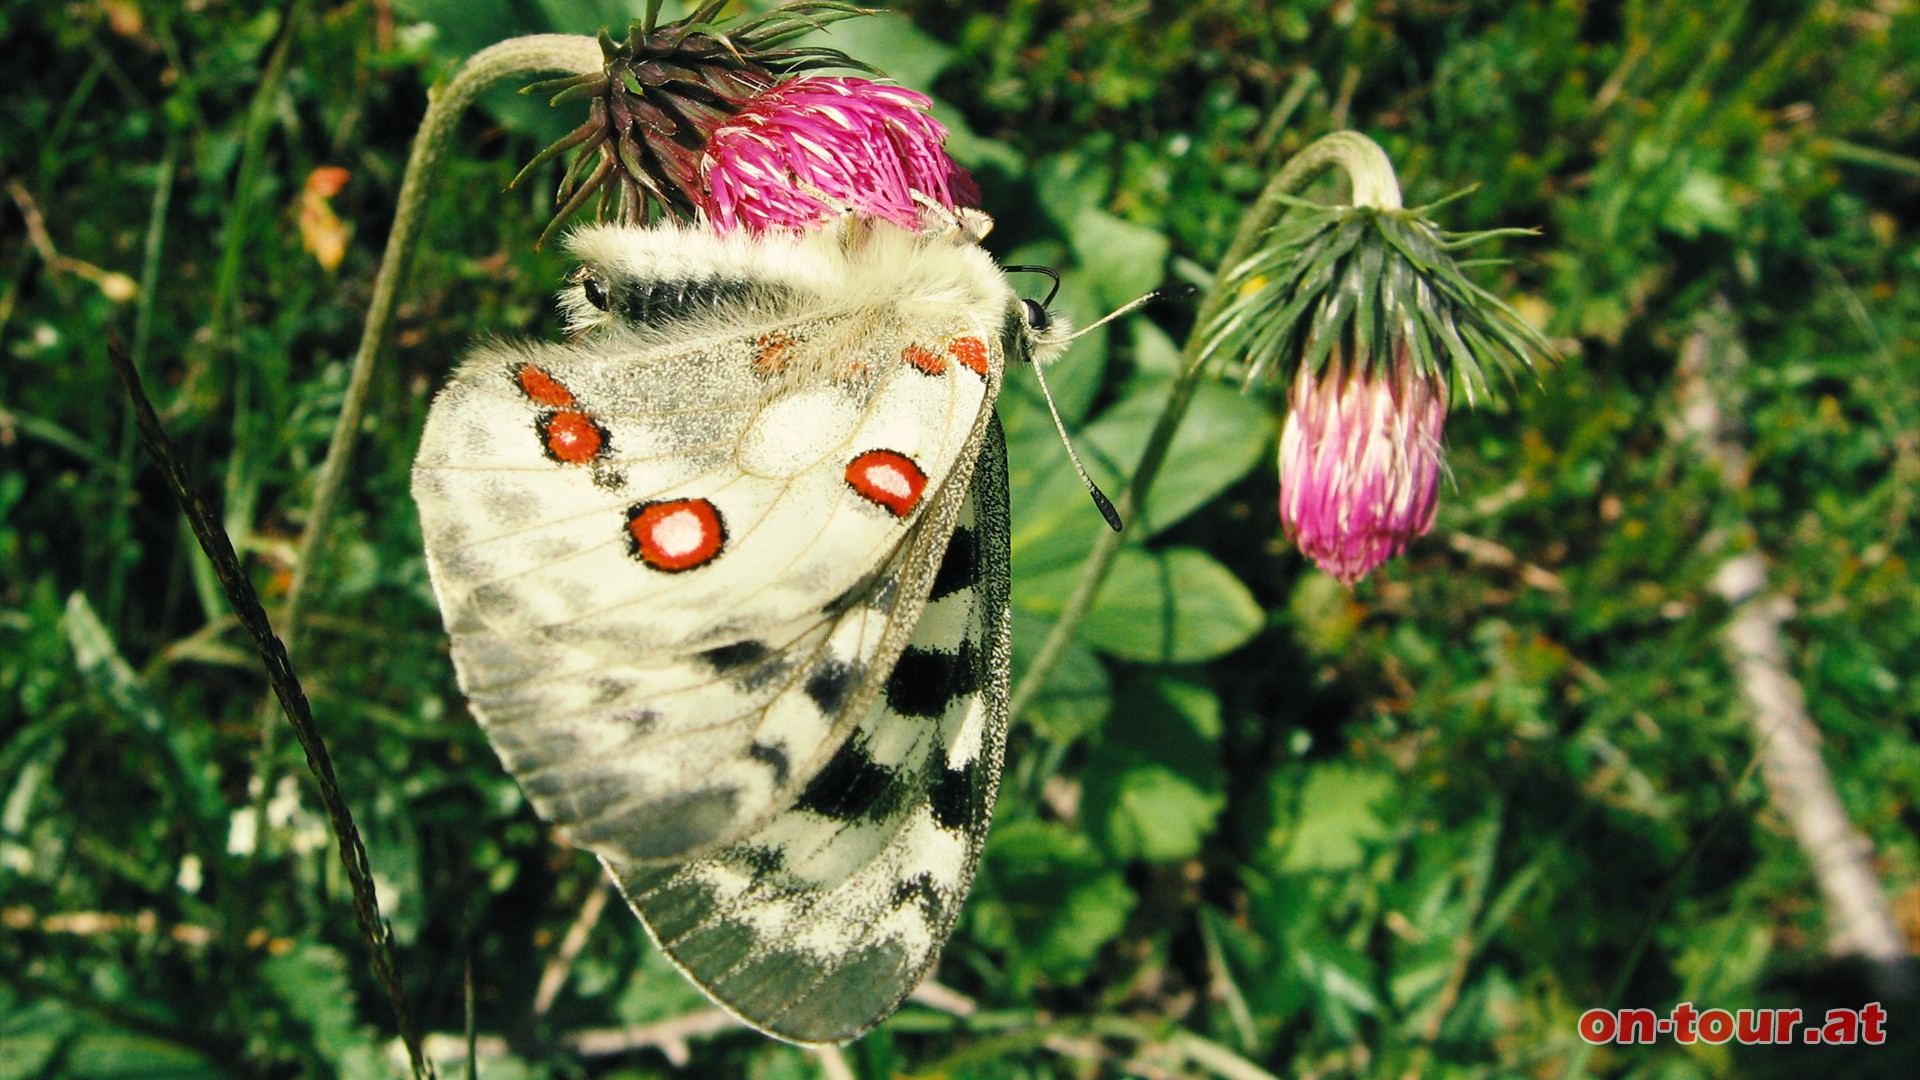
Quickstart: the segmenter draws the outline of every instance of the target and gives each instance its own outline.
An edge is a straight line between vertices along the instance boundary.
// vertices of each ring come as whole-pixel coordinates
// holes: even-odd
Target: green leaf
[[[192,824],[199,826],[224,816],[226,805],[189,728],[174,723],[153,697],[145,683],[119,651],[118,644],[81,592],[70,594],[64,615],[67,635],[78,672],[113,708],[116,715],[134,725],[152,742],[176,797],[192,815]]]
[[[1125,523],[1129,540],[1138,543],[1180,522],[1267,460],[1279,421],[1258,402],[1222,385],[1207,383],[1197,389],[1188,414],[1177,433],[1144,510]],[[1014,561],[1022,573],[1043,572],[1082,563],[1104,523],[1091,509],[1083,487],[1062,450],[1050,422],[1024,425],[1017,436],[1011,435]],[[1154,379],[1134,382],[1126,397],[1076,434],[1075,444],[1090,475],[1110,496],[1118,497],[1167,401],[1168,384]]]
[[[1098,823],[1103,844],[1115,857],[1155,863],[1177,862],[1197,856],[1206,837],[1212,830],[1225,799],[1223,793],[1206,791],[1166,766],[1143,764],[1131,767],[1107,784],[1097,774],[1089,779],[1088,796],[1098,789],[1106,812]]]
[[[1028,821],[1004,824],[990,834],[979,874],[984,887],[970,911],[981,938],[1006,951],[1009,971],[1016,980],[1029,985],[1042,980],[1058,985],[1071,985],[1085,978],[1101,948],[1121,934],[1137,899],[1118,871],[1106,865],[1085,837],[1056,823]]]
[[[1380,1011],[1381,1002],[1373,987],[1373,964],[1364,954],[1334,940],[1317,935],[1297,942],[1291,953],[1298,975],[1314,989],[1326,1005],[1340,1006],[1359,1014],[1370,1015]]]
[[[1293,804],[1292,824],[1272,840],[1280,854],[1278,869],[1287,872],[1352,870],[1360,865],[1368,845],[1386,838],[1389,828],[1378,807],[1395,789],[1394,777],[1383,772],[1334,763],[1315,765],[1308,773],[1305,785],[1297,791],[1282,788],[1291,778],[1275,774],[1275,800]]]
[[[55,1003],[42,1001],[16,1011],[18,1003],[6,988],[0,986],[0,1080],[27,1080],[47,1074],[45,1070],[76,1026],[74,1018],[68,1010]]]
[[[1150,318],[1129,318],[1126,323],[1132,339],[1134,369],[1146,378],[1170,380],[1178,376],[1183,366],[1183,358],[1180,346]]]
[[[347,962],[338,951],[321,945],[303,944],[283,955],[270,957],[259,968],[262,981],[285,1006],[289,1015],[304,1025],[312,1034],[312,1049],[345,1080],[375,1080],[389,1075],[381,1062],[371,1028],[363,1027],[357,1014],[355,994],[347,976]]]
[[[1073,742],[1101,728],[1112,707],[1112,690],[1106,668],[1097,656],[1082,643],[1069,642],[1059,661],[1019,718],[1048,738],[1060,743]],[[1018,686],[1031,659],[1051,631],[1052,623],[1017,608],[1013,615],[1013,683]]]
[[[1090,831],[1112,857],[1157,862],[1179,861],[1197,856],[1225,804],[1224,775],[1216,746],[1222,730],[1219,698],[1203,684],[1159,677],[1129,687],[1118,696],[1115,714],[1087,764],[1081,811]]]
[[[1177,547],[1158,553],[1127,546],[1120,551],[1107,581],[1080,628],[1081,637],[1097,649],[1120,658],[1152,663],[1191,663],[1219,657],[1250,640],[1264,625],[1264,613],[1242,582],[1211,556],[1195,548]],[[1028,578],[1015,593],[1016,603],[1042,616],[1057,616],[1079,576],[1078,566]]]
[[[1166,261],[1170,251],[1170,241],[1158,231],[1133,223],[1100,209],[1084,208],[1066,221],[1066,233],[1080,267],[1098,270],[1097,285],[1099,296],[1109,308],[1117,308],[1156,288],[1165,281]]]
[[[204,1080],[225,1075],[197,1051],[152,1036],[117,1030],[84,1031],[65,1047],[60,1075],[85,1080]]]
[[[1739,226],[1740,211],[1730,193],[1728,182],[1722,177],[1704,169],[1689,171],[1671,200],[1667,203],[1661,216],[1661,226],[1689,240],[1695,239],[1703,232],[1730,234]]]

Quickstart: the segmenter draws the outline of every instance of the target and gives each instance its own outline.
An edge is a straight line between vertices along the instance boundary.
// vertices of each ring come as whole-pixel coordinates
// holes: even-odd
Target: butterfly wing
[[[902,577],[932,577],[928,602],[884,688],[796,802],[750,835],[708,856],[675,865],[636,865],[611,856],[604,861],[660,946],[709,996],[755,1027],[792,1042],[835,1043],[854,1038],[891,1013],[932,968],[973,879],[1000,775],[1007,720],[1010,634],[1008,525],[1004,446],[996,423],[991,423],[964,502],[936,567],[900,567]]]
[[[762,327],[651,344],[613,335],[581,345],[490,345],[467,360],[431,409],[414,473],[428,557],[462,687],[501,758],[539,811],[575,843],[622,863],[687,859],[725,846],[793,803],[835,755],[907,646],[978,459],[1001,370],[999,308],[948,305],[937,319],[905,320],[889,309]]]

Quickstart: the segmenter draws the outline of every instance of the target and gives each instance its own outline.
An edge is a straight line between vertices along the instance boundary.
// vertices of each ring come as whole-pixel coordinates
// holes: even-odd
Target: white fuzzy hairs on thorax
[[[988,313],[997,320],[1020,303],[1002,271],[975,241],[991,223],[977,211],[972,218],[932,219],[919,234],[884,220],[846,215],[823,228],[803,233],[775,231],[757,236],[737,232],[718,237],[697,225],[664,223],[648,226],[597,224],[574,230],[565,244],[584,266],[557,298],[570,335],[609,333],[641,345],[732,337],[802,321],[823,321],[873,314],[931,326]],[[720,303],[690,306],[655,324],[631,321],[592,305],[580,283],[595,276],[614,294],[651,283],[723,282],[739,288]],[[1032,360],[1045,363],[1062,351],[1070,327],[1056,315],[1046,331],[1028,338]]]

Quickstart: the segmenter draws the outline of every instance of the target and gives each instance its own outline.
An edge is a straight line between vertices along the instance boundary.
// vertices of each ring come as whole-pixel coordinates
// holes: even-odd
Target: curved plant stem
[[[1343,131],[1324,136],[1299,152],[1274,176],[1245,216],[1215,278],[1216,284],[1205,296],[1182,356],[1182,369],[1117,506],[1122,520],[1130,520],[1144,503],[1201,381],[1215,358],[1205,350],[1211,325],[1229,299],[1219,286],[1230,270],[1248,258],[1286,206],[1288,197],[1328,168],[1341,167],[1347,172],[1356,204],[1392,209],[1400,207],[1400,193],[1390,162],[1376,144],[1357,132]],[[1039,692],[1097,596],[1123,543],[1123,534],[1102,528],[1084,565],[1082,574],[1060,615],[1011,698],[1010,715],[1018,716]]]
[[[290,652],[294,649],[304,608],[345,479],[370,388],[371,373],[391,323],[395,299],[415,248],[440,161],[463,111],[485,90],[504,81],[555,71],[583,73],[599,69],[605,61],[595,37],[549,34],[508,39],[472,55],[449,81],[434,89],[426,114],[415,137],[358,349],[351,367],[348,384],[300,543],[282,622],[283,635]]]

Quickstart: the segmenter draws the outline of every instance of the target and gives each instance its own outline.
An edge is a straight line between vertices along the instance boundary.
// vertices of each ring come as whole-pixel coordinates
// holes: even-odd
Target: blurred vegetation
[[[1414,206],[1477,184],[1444,214],[1450,229],[1538,225],[1480,279],[1561,341],[1569,360],[1499,406],[1453,417],[1449,484],[1435,533],[1351,592],[1311,569],[1276,536],[1275,400],[1207,389],[1076,648],[1015,730],[1000,808],[979,881],[938,977],[981,1005],[970,1022],[915,1004],[846,1054],[860,1077],[1207,1076],[1227,1051],[1280,1076],[1914,1076],[1911,1000],[1885,1047],[1582,1046],[1574,1021],[1589,1006],[1860,1006],[1874,997],[1860,970],[1833,961],[1811,868],[1757,782],[1710,577],[1732,553],[1757,549],[1796,610],[1787,645],[1847,812],[1867,836],[1909,943],[1920,943],[1920,605],[1914,602],[1920,427],[1920,13],[1911,2],[1109,2],[921,0],[835,29],[833,40],[935,97],[1000,226],[990,241],[1005,259],[1063,268],[1062,305],[1081,319],[1171,277],[1203,281],[1267,173],[1314,136],[1352,125],[1383,143]],[[106,330],[120,332],[270,604],[282,596],[426,86],[462,54],[520,32],[620,27],[639,5],[613,0],[421,0],[260,3],[0,0],[0,333],[0,1077],[392,1075],[392,1015],[373,982],[311,783],[203,560],[136,444],[103,356]],[[491,1077],[669,1076],[662,1054],[589,1055],[574,1036],[705,1008],[617,909],[594,926],[550,1009],[534,1014],[536,987],[602,872],[589,857],[551,842],[464,713],[427,583],[407,474],[429,395],[465,345],[485,333],[553,337],[561,256],[532,250],[546,196],[504,184],[563,123],[506,94],[467,119],[403,300],[345,509],[296,658],[367,843],[416,1013],[432,1032],[460,1033],[469,961]],[[1027,379],[1012,371],[1002,406],[1012,453],[1018,662],[1043,638],[1100,523],[1073,481]],[[1083,343],[1054,371],[1064,408],[1103,483],[1125,474],[1153,420],[1191,314],[1163,304]],[[1714,310],[1752,355],[1737,384],[1751,476],[1732,486],[1676,431],[1676,356]],[[694,1041],[692,1075],[819,1076],[806,1054],[742,1031]]]

